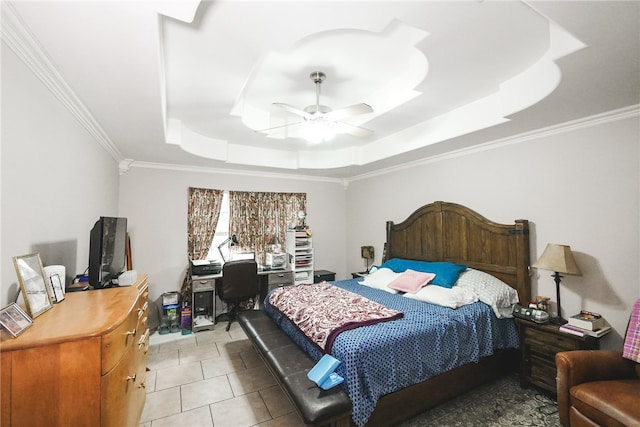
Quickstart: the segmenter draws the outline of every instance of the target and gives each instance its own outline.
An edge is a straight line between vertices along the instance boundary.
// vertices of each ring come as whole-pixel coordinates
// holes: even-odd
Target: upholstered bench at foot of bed
[[[260,310],[251,310],[238,313],[237,320],[272,373],[306,424],[316,426],[346,427],[351,425],[351,401],[340,385],[329,390],[322,390],[307,378],[307,373],[316,363],[283,332],[277,327],[270,317]]]

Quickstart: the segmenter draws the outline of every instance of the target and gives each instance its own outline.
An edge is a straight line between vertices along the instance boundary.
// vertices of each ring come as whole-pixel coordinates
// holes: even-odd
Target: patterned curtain
[[[223,190],[218,190],[189,187],[188,209],[187,232],[187,254],[189,260],[198,260],[205,259],[212,243],[220,212],[223,195]],[[192,284],[189,265],[188,265],[181,289],[182,302],[191,302],[192,290]]]
[[[264,264],[267,252],[271,252],[271,245],[273,241],[279,242],[284,250],[287,229],[291,224],[295,225],[297,221],[297,214],[300,210],[306,213],[306,193],[241,192],[229,192],[230,216],[230,234],[236,234],[240,244],[240,250],[255,251],[257,262]]]
[[[210,189],[197,188],[189,187],[188,222],[187,226],[188,236],[188,245],[187,252],[190,260],[200,260],[205,259],[212,243],[220,212],[223,195],[223,191]]]

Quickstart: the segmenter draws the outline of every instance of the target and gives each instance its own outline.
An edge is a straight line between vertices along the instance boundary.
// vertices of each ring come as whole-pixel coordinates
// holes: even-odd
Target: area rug
[[[517,375],[510,375],[474,389],[400,424],[401,427],[436,426],[469,427],[483,426],[538,427],[560,427],[556,402],[547,395],[533,388],[520,388],[519,379]]]

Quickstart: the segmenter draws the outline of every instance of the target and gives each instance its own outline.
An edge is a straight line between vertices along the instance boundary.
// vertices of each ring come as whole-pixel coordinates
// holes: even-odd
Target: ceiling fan
[[[343,122],[342,120],[352,116],[373,112],[372,107],[365,103],[356,104],[351,106],[338,109],[334,111],[330,107],[320,104],[320,86],[326,77],[324,73],[320,71],[314,71],[309,76],[316,86],[316,104],[307,106],[303,109],[297,108],[285,103],[273,103],[273,105],[293,114],[302,117],[303,121],[267,129],[264,131],[291,126],[301,125],[300,135],[311,142],[320,142],[329,140],[339,133],[344,133],[359,137],[367,137],[374,132],[370,130]]]

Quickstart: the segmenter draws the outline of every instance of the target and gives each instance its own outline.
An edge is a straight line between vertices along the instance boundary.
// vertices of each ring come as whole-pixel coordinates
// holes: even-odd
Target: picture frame
[[[0,310],[0,323],[13,337],[17,337],[19,335],[32,325],[33,321],[21,308],[17,303],[12,303]]]
[[[39,253],[33,253],[31,254],[13,257],[14,266],[18,277],[27,312],[33,319],[52,308],[54,300],[53,299],[51,283],[46,278]]]
[[[63,286],[63,281],[57,273],[49,276],[48,279],[49,279],[55,303],[58,303],[65,299],[64,293]]]

